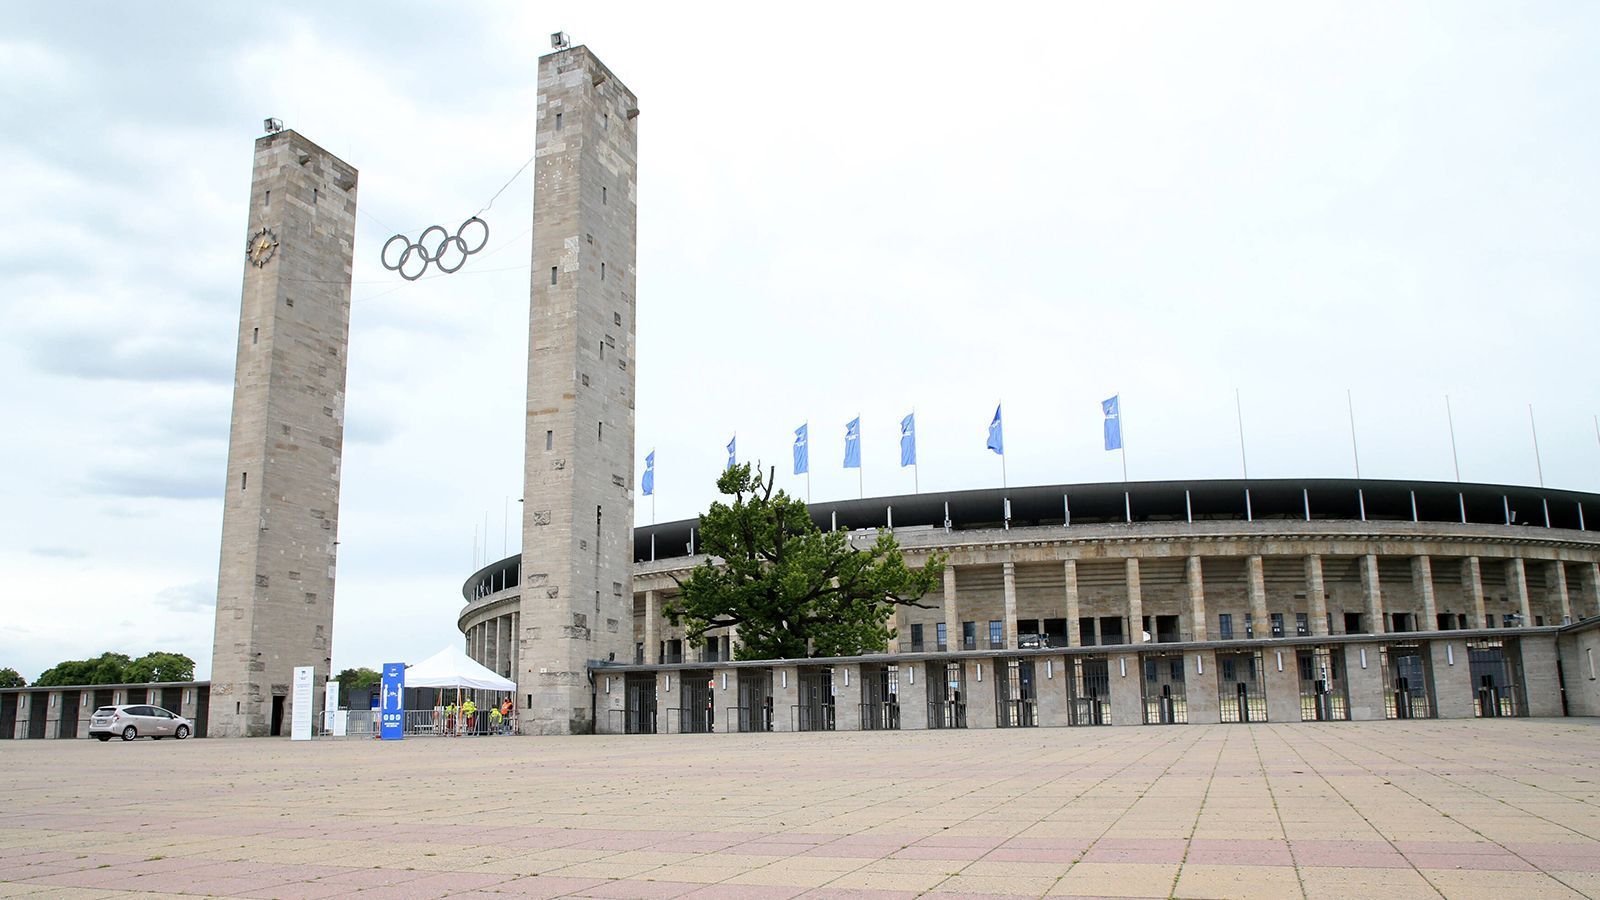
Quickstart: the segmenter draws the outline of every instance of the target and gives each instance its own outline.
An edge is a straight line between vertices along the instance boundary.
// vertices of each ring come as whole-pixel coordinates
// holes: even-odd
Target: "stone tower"
[[[315,666],[317,685],[328,675],[333,617],[337,526],[357,176],[357,170],[293,131],[281,131],[259,138],[255,145],[224,509],[209,709],[209,735],[254,736],[288,732],[293,667]]]
[[[519,670],[521,729],[528,733],[584,733],[593,730],[593,695],[587,673],[589,660],[632,659],[632,565],[634,409],[637,106],[635,96],[584,46],[546,54],[539,63],[526,429]]]

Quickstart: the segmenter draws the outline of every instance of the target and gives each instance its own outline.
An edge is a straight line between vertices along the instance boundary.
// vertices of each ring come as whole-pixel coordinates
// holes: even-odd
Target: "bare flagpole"
[[[1530,427],[1532,435],[1536,461],[1536,470],[1538,474],[1538,479],[1540,488],[1544,486],[1542,471],[1542,462],[1538,445],[1536,424],[1534,414],[1533,406],[1530,402],[1528,406],[1530,419]]]
[[[1452,453],[1452,458],[1456,479],[1459,483],[1461,480],[1455,433],[1453,427],[1453,415],[1448,394],[1446,394],[1445,398],[1447,410],[1447,421],[1449,425]]]
[[[1242,408],[1239,389],[1236,386],[1236,414],[1237,418],[1241,451],[1241,460],[1244,478],[1248,481],[1248,467],[1244,431],[1242,423]]]
[[[857,437],[857,447],[858,459],[857,463],[858,475],[858,499],[864,499],[864,476],[862,462],[860,458],[861,436],[862,438],[860,427],[861,415],[858,410],[857,420],[858,425],[856,439]]]
[[[916,455],[912,464],[914,479],[914,493],[919,495],[920,491],[919,478],[920,456]],[[916,448],[916,435],[917,427],[915,417],[915,407],[913,407],[912,415],[913,431],[912,429],[913,447],[915,453]]]
[[[1353,399],[1351,390],[1347,388],[1347,407],[1349,411],[1349,417],[1356,478],[1360,480],[1359,452],[1357,442],[1355,420],[1353,410]]]
[[[1126,462],[1126,439],[1125,418],[1121,412],[1120,389],[1115,394],[1117,401],[1117,410],[1119,441],[1119,451],[1121,458],[1125,487],[1129,481]]]

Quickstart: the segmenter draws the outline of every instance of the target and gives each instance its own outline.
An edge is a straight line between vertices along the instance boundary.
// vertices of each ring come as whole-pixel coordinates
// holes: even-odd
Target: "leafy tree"
[[[26,679],[21,676],[19,672],[12,667],[0,668],[0,688],[14,688],[27,686]]]
[[[341,703],[348,708],[356,695],[360,694],[362,701],[361,708],[366,708],[367,692],[381,683],[381,676],[379,672],[365,667],[357,669],[346,668],[335,677],[340,686]]]
[[[894,535],[881,530],[871,548],[854,549],[846,532],[822,532],[812,520],[804,503],[773,488],[771,471],[765,479],[749,464],[730,467],[717,480],[719,491],[733,502],[715,502],[699,520],[699,541],[710,558],[679,583],[680,595],[668,601],[663,610],[673,625],[683,625],[692,644],[702,644],[708,630],[738,625],[736,656],[740,660],[858,655],[882,650],[895,634],[889,623],[896,605],[930,608],[918,601],[940,581],[947,555],[934,553],[920,570],[908,568]]]
[[[126,683],[125,673],[132,660],[125,654],[107,652],[93,659],[64,661],[44,671],[35,681],[35,686],[92,685]]]
[[[130,683],[173,682],[193,680],[195,662],[184,654],[158,651],[149,653],[129,664],[124,672],[124,679]]]

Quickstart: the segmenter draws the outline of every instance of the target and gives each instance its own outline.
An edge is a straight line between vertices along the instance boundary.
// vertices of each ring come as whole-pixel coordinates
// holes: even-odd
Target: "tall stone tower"
[[[563,735],[593,731],[593,695],[586,670],[589,660],[631,659],[634,408],[637,105],[634,95],[584,46],[546,54],[539,65],[528,382],[527,391],[519,680],[522,731]]]
[[[333,619],[336,545],[357,177],[357,170],[293,131],[279,131],[257,139],[254,155],[223,522],[209,708],[209,735],[250,736],[287,733],[292,701],[292,669],[312,665],[319,685],[328,673]]]

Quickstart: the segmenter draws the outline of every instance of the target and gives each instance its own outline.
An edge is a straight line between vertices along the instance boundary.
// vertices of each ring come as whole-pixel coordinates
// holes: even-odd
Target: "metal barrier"
[[[998,727],[1033,727],[1037,725],[1036,700],[1023,698],[1003,701],[997,706],[996,723]]]
[[[966,705],[964,701],[930,701],[928,705],[928,720],[930,729],[966,728]]]
[[[770,706],[754,709],[744,706],[726,706],[728,730],[739,733],[760,732],[770,732],[774,731],[773,711]]]
[[[888,701],[873,703],[859,703],[861,730],[900,730],[900,710],[898,702]]]
[[[791,707],[791,723],[794,731],[835,731],[835,706],[831,704],[799,704]]]

